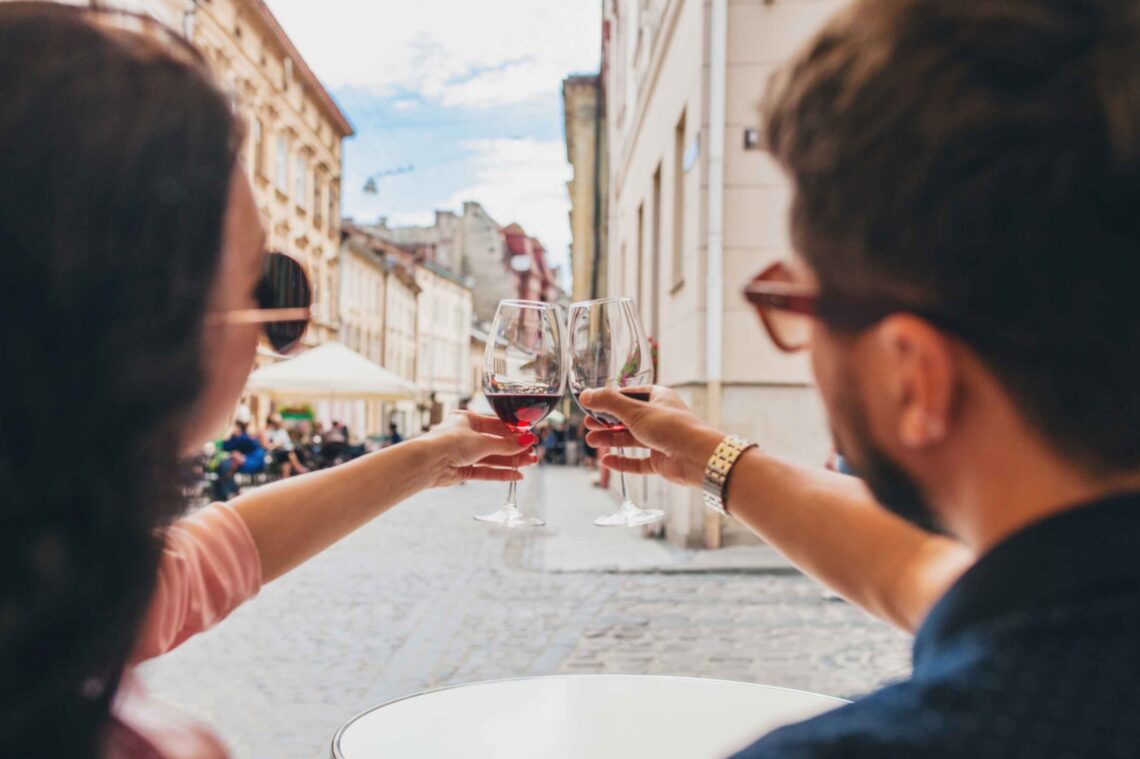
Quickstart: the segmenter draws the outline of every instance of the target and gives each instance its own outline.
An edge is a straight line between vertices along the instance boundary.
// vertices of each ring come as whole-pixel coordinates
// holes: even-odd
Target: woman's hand
[[[647,448],[651,452],[649,458],[624,458],[613,453],[603,456],[601,463],[611,469],[637,474],[656,473],[675,483],[698,487],[702,483],[706,464],[724,435],[704,424],[671,389],[655,385],[648,403],[632,399],[613,389],[587,391],[581,394],[579,401],[586,408],[615,417],[625,425],[625,430],[610,430],[590,417],[585,422],[590,431],[586,439],[591,446],[598,448]]]
[[[517,433],[496,417],[483,416],[467,411],[457,411],[434,429],[413,442],[426,448],[435,462],[431,487],[444,487],[470,480],[501,481],[521,480],[523,476],[516,469],[537,463],[537,458],[532,449],[538,438],[530,433]]]

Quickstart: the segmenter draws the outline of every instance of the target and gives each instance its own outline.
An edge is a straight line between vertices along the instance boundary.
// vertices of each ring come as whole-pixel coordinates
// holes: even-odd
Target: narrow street
[[[851,697],[908,672],[910,639],[843,602],[825,598],[819,586],[795,572],[765,547],[726,548],[729,553],[690,552],[622,530],[594,528],[589,522],[614,506],[608,496],[590,485],[591,473],[563,468],[532,469],[520,493],[523,503],[543,511],[550,525],[542,530],[505,532],[471,520],[471,513],[498,507],[506,488],[478,483],[419,495],[275,583],[218,627],[141,669],[154,694],[188,709],[216,728],[239,759],[270,757],[310,759],[327,756],[329,742],[339,724],[357,712],[398,696],[453,683],[551,673],[654,673],[746,680]]]

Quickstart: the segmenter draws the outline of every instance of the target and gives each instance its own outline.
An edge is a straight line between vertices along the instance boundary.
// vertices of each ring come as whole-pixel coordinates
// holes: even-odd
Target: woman
[[[517,480],[513,467],[535,462],[528,445],[495,420],[457,415],[429,434],[332,470],[286,480],[170,524],[184,506],[179,495],[179,454],[200,449],[232,411],[254,360],[258,325],[231,323],[224,315],[255,310],[265,242],[253,196],[237,161],[243,135],[227,96],[213,83],[198,53],[141,19],[43,3],[5,2],[0,4],[0,252],[3,256],[0,353],[6,384],[0,405],[0,757],[219,757],[224,753],[207,732],[147,701],[125,672],[128,663],[162,652],[220,619],[258,589],[416,491],[472,479]],[[71,455],[60,457],[55,430],[67,426]]]

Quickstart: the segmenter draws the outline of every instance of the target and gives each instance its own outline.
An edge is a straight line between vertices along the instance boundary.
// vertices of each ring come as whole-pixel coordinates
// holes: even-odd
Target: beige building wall
[[[383,365],[384,309],[387,274],[384,259],[372,251],[361,241],[347,235],[341,245],[339,257],[340,291],[338,300],[340,329],[340,339],[345,345],[378,365]],[[384,404],[379,401],[359,401],[355,432],[362,435],[375,435],[384,431]]]
[[[710,386],[707,348],[708,284],[711,2],[698,0],[612,0],[607,3],[607,126],[611,155],[608,264],[608,292],[636,297],[647,332],[659,341],[659,381],[677,389],[702,415],[728,431],[752,436],[768,450],[807,464],[823,466],[831,442],[805,357],[779,354],[739,293],[753,275],[773,259],[792,255],[786,219],[790,192],[786,181],[767,153],[744,147],[745,128],[760,128],[758,107],[769,73],[808,39],[842,0],[727,0],[722,230],[724,283],[720,309],[723,319],[719,385]],[[713,546],[751,539],[748,532],[731,520],[725,523],[705,511],[696,494],[652,478],[637,484],[646,502],[667,508],[666,536],[678,543]]]
[[[385,288],[384,317],[383,366],[410,382],[417,382],[416,369],[418,302],[419,289],[410,273],[394,262],[388,261]],[[383,424],[385,433],[389,423],[395,421],[402,435],[406,437],[420,430],[420,418],[415,401],[401,401],[390,408]]]
[[[382,259],[350,238],[342,245],[340,261],[340,340],[353,350],[379,365],[383,364],[382,346],[384,334],[383,307],[387,277]]]
[[[430,424],[438,423],[443,417],[459,407],[461,401],[469,399],[473,392],[470,370],[470,331],[473,307],[471,286],[464,278],[431,261],[426,261],[416,266],[415,277],[420,289],[418,308],[418,353],[416,365],[416,382],[421,391],[426,394],[425,403],[434,402],[430,414]]]
[[[604,99],[599,75],[571,76],[563,81],[563,97],[567,154],[573,173],[567,187],[571,202],[570,221],[572,235],[571,250],[572,285],[571,296],[574,301],[590,300],[606,292],[604,259],[600,256],[606,245],[606,211],[608,182],[603,179],[607,174],[605,130],[604,125]],[[599,264],[595,282],[595,259]]]

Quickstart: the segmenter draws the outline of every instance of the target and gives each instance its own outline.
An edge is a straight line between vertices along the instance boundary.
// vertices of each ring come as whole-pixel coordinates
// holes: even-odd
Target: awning
[[[366,399],[396,401],[416,398],[416,386],[338,342],[328,342],[290,359],[260,368],[251,374],[246,385],[246,391],[265,394],[277,398],[320,400],[333,399]]]

